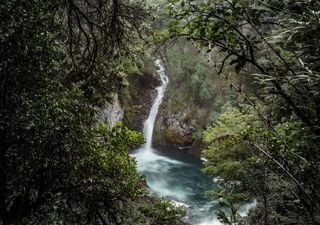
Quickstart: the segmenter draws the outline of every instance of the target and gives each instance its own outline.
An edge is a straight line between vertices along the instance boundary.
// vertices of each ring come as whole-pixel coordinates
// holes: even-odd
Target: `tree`
[[[309,214],[315,224],[319,224],[320,193],[314,189],[318,184],[318,177],[314,172],[319,173],[319,122],[319,97],[318,93],[319,79],[319,66],[314,57],[318,53],[319,39],[315,39],[319,32],[318,14],[319,6],[318,1],[249,1],[245,0],[227,1],[200,1],[172,0],[169,8],[172,20],[168,28],[169,36],[174,37],[185,36],[198,46],[206,50],[217,48],[226,55],[220,66],[220,75],[225,78],[224,68],[232,66],[240,76],[251,76],[258,90],[255,94],[257,98],[253,98],[234,83],[230,85],[243,96],[247,103],[251,105],[258,116],[257,120],[263,121],[270,133],[266,137],[259,135],[251,140],[259,142],[252,147],[270,159],[265,163],[274,171],[270,164],[277,164],[276,174],[285,180],[289,179],[294,188],[294,196],[298,198],[305,212]],[[234,143],[225,149],[231,150],[238,145]],[[263,102],[258,104],[255,99],[259,99]],[[244,162],[239,162],[238,166],[243,166]],[[301,137],[294,136],[299,132]],[[277,147],[269,149],[272,145]],[[264,141],[260,143],[262,136]]]
[[[230,64],[236,64],[235,68],[238,72],[247,64],[251,64],[256,67],[256,72],[268,78],[263,81],[269,84],[274,90],[274,94],[281,97],[291,108],[292,110],[305,124],[313,129],[317,130],[316,120],[318,120],[311,111],[316,111],[316,106],[317,96],[310,99],[306,96],[311,92],[302,92],[304,85],[296,85],[294,81],[305,76],[309,77],[313,82],[317,82],[315,77],[308,72],[305,68],[314,68],[314,61],[309,63],[300,57],[302,51],[307,48],[306,39],[310,38],[312,45],[317,46],[318,44],[313,35],[307,36],[303,39],[298,38],[302,35],[302,30],[317,30],[317,17],[312,10],[316,11],[319,6],[315,1],[307,1],[303,3],[299,12],[292,9],[294,3],[285,1],[282,3],[270,1],[267,3],[263,1],[253,1],[239,0],[237,1],[217,1],[205,3],[205,2],[196,3],[195,1],[171,1],[171,11],[172,21],[169,27],[169,31],[172,37],[179,36],[185,36],[199,44],[202,47],[211,47],[216,46],[226,53],[226,57],[222,64],[222,69],[227,60],[231,58]],[[303,107],[300,99],[304,100],[308,99],[310,107]],[[290,18],[297,18],[300,12],[305,12],[300,21]],[[309,56],[306,58],[313,58],[313,52],[308,52]],[[305,21],[310,21],[311,27],[307,26]],[[286,37],[292,37],[288,43]],[[304,63],[301,68],[301,61]],[[292,91],[295,94],[288,94]],[[272,43],[268,40],[272,38]],[[300,44],[302,48],[297,48]]]
[[[143,142],[141,133],[128,130],[122,123],[109,130],[108,125],[96,120],[96,106],[122,87],[125,82],[123,71],[117,68],[122,57],[127,57],[135,37],[139,36],[141,21],[145,14],[137,4],[124,1],[63,1],[51,0],[47,1],[31,0],[26,1],[10,0],[3,2],[0,7],[0,175],[0,225],[37,224],[141,224],[152,219],[138,207],[145,202],[144,187],[140,177],[136,171],[135,161],[128,155],[128,150]],[[154,201],[149,200],[149,205],[157,208]],[[172,210],[172,220],[179,218]]]
[[[243,200],[237,201],[238,196],[252,196],[258,200],[258,204],[255,210],[251,214],[250,218],[255,218],[251,223],[272,224],[285,224],[289,221],[296,223],[299,221],[304,224],[312,224],[310,217],[310,212],[303,201],[305,201],[303,194],[298,195],[300,187],[300,179],[301,174],[292,169],[292,160],[289,155],[285,157],[281,154],[286,151],[282,141],[277,141],[277,136],[264,125],[255,114],[253,108],[247,105],[241,105],[240,108],[228,107],[204,133],[204,139],[208,144],[208,148],[203,151],[203,155],[207,160],[204,164],[204,172],[211,175],[223,177],[225,190],[223,190],[224,197],[218,194],[223,200],[227,202],[235,219],[237,209],[234,205],[241,205]],[[287,142],[295,145],[295,151],[301,151],[307,148],[307,140],[302,133],[306,131],[301,130],[301,124],[297,123],[285,123],[277,125],[276,129],[285,137]],[[297,137],[300,137],[300,141],[297,141]],[[286,134],[282,133],[285,129]],[[256,217],[253,215],[260,215]]]

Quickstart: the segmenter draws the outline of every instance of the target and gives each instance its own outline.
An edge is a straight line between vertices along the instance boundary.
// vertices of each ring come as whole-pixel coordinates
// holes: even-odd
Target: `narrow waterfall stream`
[[[181,150],[164,148],[152,148],[152,137],[155,120],[167,85],[169,80],[165,73],[165,69],[160,60],[156,60],[155,64],[159,68],[157,71],[161,80],[161,85],[156,88],[157,94],[152,106],[148,119],[144,122],[144,134],[146,143],[138,149],[134,151],[131,155],[136,158],[138,172],[145,175],[147,184],[150,187],[152,194],[159,196],[168,198],[176,204],[180,206],[184,206],[187,210],[187,217],[189,222],[193,225],[218,225],[222,224],[215,218],[215,211],[220,208],[218,202],[208,198],[205,191],[215,189],[219,186],[214,181],[212,177],[207,176],[200,171],[201,167],[201,160],[198,158]]]
[[[152,140],[153,130],[156,117],[158,113],[159,107],[162,101],[166,87],[169,81],[169,80],[165,73],[165,69],[158,58],[155,63],[158,68],[157,72],[159,75],[161,80],[161,84],[160,86],[156,88],[157,92],[157,95],[152,106],[148,117],[144,124],[144,128],[143,131],[145,138],[146,142],[144,146],[144,149],[149,150],[147,149],[151,150]]]

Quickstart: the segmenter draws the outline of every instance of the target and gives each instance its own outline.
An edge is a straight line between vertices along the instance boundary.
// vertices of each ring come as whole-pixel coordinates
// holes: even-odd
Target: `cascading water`
[[[151,150],[152,140],[153,130],[156,117],[158,113],[159,107],[162,101],[162,99],[164,95],[165,89],[167,85],[169,80],[165,73],[165,71],[163,65],[161,64],[161,60],[157,59],[155,63],[158,68],[157,72],[159,75],[162,83],[161,86],[160,86],[156,88],[157,92],[157,95],[155,100],[150,111],[149,116],[145,122],[143,131],[146,142],[144,146],[145,151],[146,150]]]
[[[206,195],[206,191],[218,188],[218,184],[213,181],[212,177],[206,176],[200,171],[201,165],[201,160],[183,151],[175,149],[152,148],[152,137],[155,120],[167,85],[169,80],[165,73],[161,60],[156,60],[155,63],[158,68],[157,72],[161,80],[161,85],[156,88],[157,95],[154,101],[148,117],[144,124],[144,134],[146,142],[141,148],[134,151],[131,155],[136,158],[138,172],[145,175],[147,184],[150,188],[152,194],[159,196],[168,198],[178,205],[186,207],[188,220],[194,225],[222,225],[215,217],[215,213],[220,207],[218,202],[208,198]]]

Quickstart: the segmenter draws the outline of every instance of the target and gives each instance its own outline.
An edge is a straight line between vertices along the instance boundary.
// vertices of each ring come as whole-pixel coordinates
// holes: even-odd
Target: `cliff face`
[[[176,113],[171,113],[162,108],[155,126],[154,140],[155,144],[171,146],[182,148],[187,148],[191,147],[193,143],[193,139],[192,135],[197,129],[197,120],[189,117],[191,116],[186,112],[182,111],[174,112]]]
[[[118,94],[115,94],[110,102],[105,103],[102,107],[97,108],[97,119],[101,121],[106,122],[111,129],[118,121],[123,121],[126,126],[130,129],[135,130],[142,131],[144,122],[147,118],[154,99],[156,94],[155,88],[160,85],[160,81],[156,72],[156,69],[153,63],[151,61],[144,69],[141,74],[137,73],[133,73],[128,75],[128,87]]]
[[[160,82],[157,75],[154,66],[153,69],[148,71],[145,71],[142,75],[138,74],[131,74],[129,78],[129,87],[126,92],[122,93],[121,99],[123,103],[124,112],[124,116],[123,121],[130,129],[142,131],[144,122],[147,118],[154,99],[156,94],[155,88],[160,85]]]
[[[201,137],[203,128],[208,121],[215,108],[220,107],[212,103],[216,102],[216,88],[212,86],[217,83],[212,73],[211,69],[206,66],[205,59],[194,46],[182,41],[177,43],[174,47],[168,50],[166,57],[166,72],[169,77],[169,83],[159,112],[154,131],[154,144],[159,145],[164,145],[176,147],[183,149],[187,149],[191,148],[192,152],[197,153],[203,147],[202,136]]]
[[[109,125],[110,129],[111,128],[119,121],[121,121],[123,120],[124,112],[122,108],[119,100],[118,95],[115,95],[112,100],[113,101],[105,103],[105,105],[99,108],[98,107],[98,112],[97,116],[98,120],[105,122]]]

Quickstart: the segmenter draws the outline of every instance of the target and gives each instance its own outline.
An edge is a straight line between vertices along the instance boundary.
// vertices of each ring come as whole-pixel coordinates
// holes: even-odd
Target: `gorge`
[[[220,208],[219,201],[211,199],[206,195],[207,191],[219,188],[219,184],[211,177],[206,175],[201,172],[201,160],[197,157],[179,149],[175,149],[167,147],[161,147],[154,148],[152,145],[152,137],[155,120],[169,80],[165,73],[165,69],[160,60],[156,60],[155,62],[159,76],[161,80],[161,85],[156,88],[157,95],[152,105],[148,118],[144,123],[144,127],[143,131],[146,143],[139,148],[133,151],[131,155],[136,159],[138,172],[142,174],[146,177],[146,181],[151,193],[157,196],[168,198],[176,205],[184,207],[187,211],[186,220],[192,224],[211,225],[215,225],[222,224],[216,219],[215,212]],[[249,207],[244,206],[244,209]],[[243,210],[244,213],[248,210]]]

